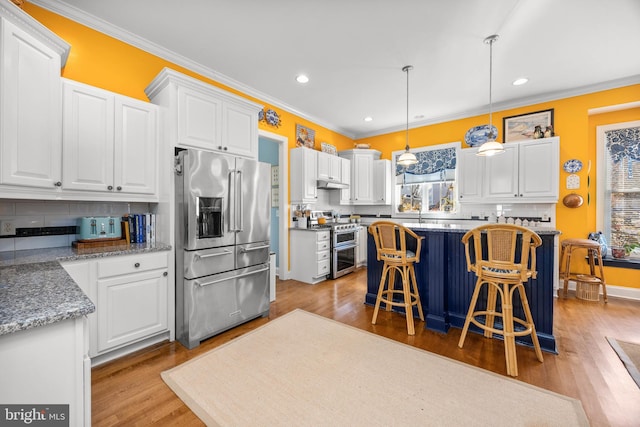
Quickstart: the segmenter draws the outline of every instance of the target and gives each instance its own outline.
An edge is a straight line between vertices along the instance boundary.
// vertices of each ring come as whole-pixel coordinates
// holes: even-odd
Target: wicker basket
[[[576,282],[576,298],[589,301],[599,301],[599,293],[600,289],[601,281],[598,277],[587,275],[577,275]]]

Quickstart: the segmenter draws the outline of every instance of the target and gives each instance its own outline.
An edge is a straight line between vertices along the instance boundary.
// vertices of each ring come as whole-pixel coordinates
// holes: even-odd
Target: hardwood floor
[[[92,369],[92,421],[94,426],[204,425],[161,380],[160,373],[204,353],[296,308],[300,308],[371,332],[506,376],[503,342],[496,339],[485,339],[481,335],[469,333],[463,349],[456,347],[461,331],[453,327],[446,335],[424,329],[424,323],[416,320],[416,336],[407,336],[405,318],[398,314],[380,311],[377,325],[370,325],[373,309],[363,303],[366,290],[366,270],[362,269],[352,274],[315,285],[309,285],[291,280],[277,282],[277,299],[271,306],[269,318],[260,318],[209,339],[193,350],[188,350],[177,342],[166,342]],[[518,346],[518,380],[581,400],[592,426],[640,426],[640,391],[606,340],[607,335],[621,340],[640,343],[640,302],[610,298],[608,304],[581,301],[571,297],[556,299],[554,329],[559,355],[544,353],[544,363],[538,362],[532,349]]]

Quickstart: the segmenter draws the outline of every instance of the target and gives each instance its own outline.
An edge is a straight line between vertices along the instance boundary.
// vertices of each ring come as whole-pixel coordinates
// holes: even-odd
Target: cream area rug
[[[608,341],[635,382],[640,388],[640,344],[638,344],[617,340],[613,338],[607,337]]]
[[[162,373],[162,378],[171,388],[208,426],[369,426],[588,426],[587,418],[579,401],[477,368],[300,310],[295,310],[188,362]]]

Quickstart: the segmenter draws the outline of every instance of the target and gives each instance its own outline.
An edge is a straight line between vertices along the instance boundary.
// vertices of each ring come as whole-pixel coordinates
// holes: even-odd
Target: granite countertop
[[[449,232],[466,232],[476,227],[474,225],[456,224],[437,224],[419,223],[401,222],[400,224],[412,230],[429,230]],[[540,235],[552,235],[561,234],[560,231],[547,227],[527,227],[530,229]]]
[[[149,252],[166,251],[171,249],[170,245],[160,243],[155,245],[133,244],[126,248],[98,248],[79,251],[71,247],[54,248],[8,252],[0,252],[0,336],[18,331],[29,329],[89,314],[95,311],[95,306],[59,263],[61,262]]]

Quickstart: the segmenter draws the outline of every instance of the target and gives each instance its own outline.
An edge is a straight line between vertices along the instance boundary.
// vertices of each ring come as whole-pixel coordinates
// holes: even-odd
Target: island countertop
[[[125,248],[100,248],[79,251],[69,247],[4,252],[0,252],[0,336],[18,331],[29,329],[89,314],[95,311],[95,306],[60,264],[60,262],[130,254],[170,250],[171,246],[161,243],[155,245],[133,244]]]

